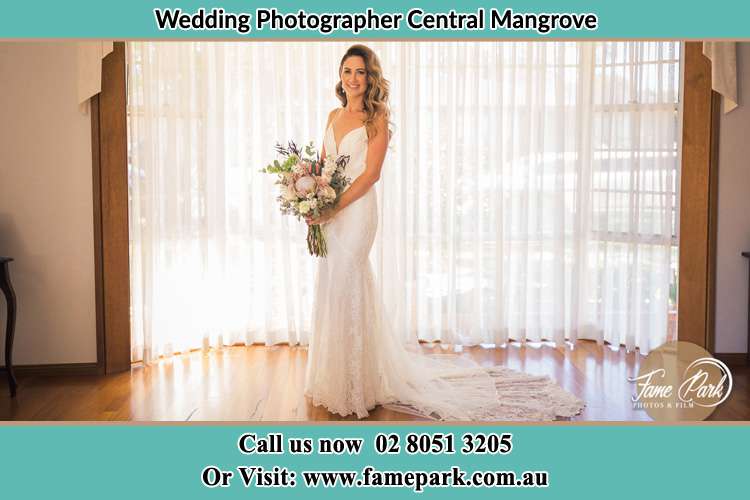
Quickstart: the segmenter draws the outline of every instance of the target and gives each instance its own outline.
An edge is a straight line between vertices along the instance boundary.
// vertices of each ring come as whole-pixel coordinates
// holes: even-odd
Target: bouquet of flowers
[[[340,195],[351,182],[345,175],[345,168],[349,160],[349,156],[329,157],[321,159],[319,153],[311,143],[304,148],[304,152],[291,140],[286,147],[277,143],[276,150],[284,161],[276,160],[260,171],[264,173],[278,174],[276,183],[280,189],[279,201],[282,214],[291,214],[298,218],[307,217],[318,218],[325,209],[333,206]],[[328,254],[324,233],[319,225],[308,226],[307,243],[311,255],[324,257]]]

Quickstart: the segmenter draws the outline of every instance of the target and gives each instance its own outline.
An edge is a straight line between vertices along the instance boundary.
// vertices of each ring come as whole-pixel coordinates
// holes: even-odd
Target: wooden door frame
[[[91,98],[92,167],[94,218],[95,290],[97,345],[97,371],[101,374],[122,372],[130,369],[130,299],[127,147],[125,42],[117,42],[113,44],[113,51],[103,59],[101,93]]]
[[[680,185],[678,301],[678,339],[694,343],[713,353],[715,349],[714,328],[718,174],[718,159],[720,98],[711,88],[711,62],[702,54],[702,42],[685,42],[684,46],[683,85],[682,153],[680,171]]]
[[[94,213],[97,339],[97,365],[100,373],[112,373],[130,369],[130,287],[129,262],[127,147],[125,42],[116,42],[112,53],[102,61],[102,93],[92,99],[92,153],[94,192]],[[683,75],[682,153],[680,171],[680,199],[678,317],[678,339],[695,343],[714,352],[714,336],[715,264],[718,170],[718,128],[719,98],[711,89],[710,62],[702,55],[702,42],[686,42],[684,46]]]

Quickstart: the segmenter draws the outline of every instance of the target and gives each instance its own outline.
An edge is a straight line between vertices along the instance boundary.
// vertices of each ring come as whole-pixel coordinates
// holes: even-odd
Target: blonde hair
[[[363,108],[367,116],[364,122],[367,134],[370,139],[377,134],[375,123],[378,118],[384,118],[387,125],[390,121],[389,94],[389,82],[383,76],[382,68],[378,57],[369,47],[359,44],[355,44],[348,49],[341,60],[339,70],[339,77],[343,69],[343,64],[349,57],[358,56],[364,60],[367,79],[367,88],[363,101]],[[340,80],[336,85],[335,92],[343,106],[347,106],[347,97]]]

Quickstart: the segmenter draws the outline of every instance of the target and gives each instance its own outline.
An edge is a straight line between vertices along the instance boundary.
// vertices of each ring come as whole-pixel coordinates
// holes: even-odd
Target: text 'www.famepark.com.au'
[[[359,471],[303,471],[299,473],[305,487],[315,488],[319,487],[330,488],[342,487],[347,488],[410,488],[416,492],[422,492],[426,488],[474,488],[497,487],[520,488],[545,488],[549,486],[549,473],[545,471],[525,471],[521,473],[510,471],[479,471],[467,472],[456,466],[440,471],[380,471],[370,465]],[[298,474],[283,467],[274,467],[268,470],[258,466],[237,467],[244,487],[295,487],[298,482]]]

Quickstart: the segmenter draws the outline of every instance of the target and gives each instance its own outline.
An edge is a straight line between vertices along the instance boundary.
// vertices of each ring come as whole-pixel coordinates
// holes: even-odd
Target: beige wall
[[[81,112],[76,102],[76,50],[73,42],[23,43],[0,42],[0,254],[16,258],[11,265],[12,278],[18,299],[18,312],[14,364],[34,364],[96,362],[96,357],[90,120],[88,115]],[[6,314],[4,301],[0,300],[1,335],[0,345],[4,345],[4,325]]]
[[[748,260],[740,256],[741,252],[750,250],[750,42],[738,43],[738,90],[740,107],[721,117],[720,128],[718,216],[716,293],[716,351],[720,353],[746,353],[747,345],[748,291]]]

